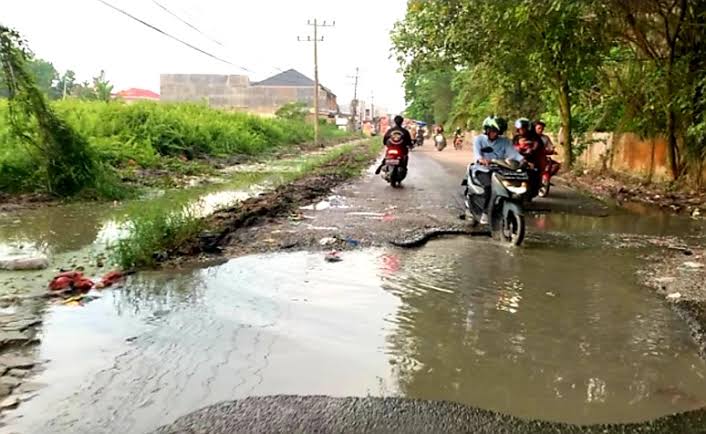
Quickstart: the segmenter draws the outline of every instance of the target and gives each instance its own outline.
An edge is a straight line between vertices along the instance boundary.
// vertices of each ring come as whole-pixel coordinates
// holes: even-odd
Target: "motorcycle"
[[[415,139],[415,143],[417,147],[423,146],[424,142],[424,137],[423,133],[418,133]]]
[[[541,184],[538,193],[538,197],[544,197],[548,196],[550,189],[551,185],[551,178],[557,174],[561,167],[561,164],[550,157],[550,155],[554,155],[557,153],[553,150],[546,152],[547,156],[546,155],[547,160],[546,165],[542,174],[541,180]]]
[[[439,151],[443,151],[447,144],[446,139],[442,133],[437,133],[434,138],[436,149]]]
[[[488,213],[490,227],[493,238],[518,246],[522,244],[525,234],[525,226],[523,204],[526,200],[529,193],[529,175],[519,162],[512,160],[492,160],[489,167],[491,174],[491,196]],[[462,184],[466,187],[464,200],[467,213],[475,225],[479,222],[484,211],[484,188],[472,175],[472,163],[468,168],[468,173]]]
[[[463,137],[459,135],[458,135],[456,136],[455,136],[453,144],[456,151],[457,150],[461,150],[463,146]]]
[[[404,180],[407,174],[407,168],[404,162],[404,150],[402,145],[388,145],[386,148],[386,152],[381,172],[381,177],[393,187],[399,187],[402,180]]]

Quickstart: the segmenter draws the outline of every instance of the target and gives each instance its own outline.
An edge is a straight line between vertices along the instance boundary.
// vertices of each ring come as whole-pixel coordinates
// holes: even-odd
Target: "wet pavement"
[[[41,305],[41,340],[35,359],[45,361],[29,380],[38,386],[15,411],[5,411],[1,433],[148,432],[206,406],[251,396],[304,395],[395,397],[449,401],[524,418],[576,424],[644,421],[705,406],[706,400],[706,368],[684,322],[658,296],[639,284],[636,273],[644,256],[660,248],[703,236],[703,226],[691,220],[663,215],[640,215],[618,212],[559,187],[553,200],[537,204],[555,211],[532,216],[525,247],[513,250],[485,238],[457,237],[432,241],[421,249],[399,249],[386,244],[386,238],[419,226],[458,223],[457,194],[466,159],[450,149],[443,153],[415,151],[411,174],[404,189],[393,190],[371,174],[340,190],[325,204],[302,210],[301,218],[279,221],[257,236],[272,246],[291,236],[329,250],[319,242],[327,236],[355,240],[337,263],[326,263],[320,250],[241,256],[221,264],[139,273],[121,287],[107,290],[85,306]],[[395,401],[355,401],[367,410],[359,414],[335,400],[324,401],[325,426],[345,431],[351,413],[381,419],[401,411],[414,411],[424,431],[435,431],[435,422],[451,431],[463,431],[459,423],[496,433],[517,426],[518,420],[470,408],[438,420],[426,416],[445,414],[434,405]],[[232,412],[235,420],[254,411],[276,412],[308,405],[302,400],[279,407],[270,402]],[[202,433],[216,420],[227,421],[223,414],[200,418]],[[274,417],[258,431],[274,431],[280,418]],[[564,204],[572,202],[580,215],[561,213]],[[97,223],[90,239],[99,239],[104,227]],[[63,249],[69,259],[76,255],[75,245]],[[372,431],[385,431],[383,424],[366,426]]]

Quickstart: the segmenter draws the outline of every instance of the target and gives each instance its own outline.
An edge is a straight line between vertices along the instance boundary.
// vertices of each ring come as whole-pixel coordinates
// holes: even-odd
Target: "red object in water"
[[[95,286],[98,288],[103,288],[108,287],[112,285],[124,277],[126,275],[122,272],[118,271],[111,271],[102,277],[100,282]]]
[[[65,277],[70,279],[73,280],[83,275],[83,273],[79,271],[66,271],[58,274],[53,278],[55,279]]]
[[[53,291],[58,291],[66,289],[70,287],[73,281],[73,279],[69,277],[65,276],[58,276],[51,280],[49,285],[49,289]]]
[[[94,287],[94,282],[85,277],[82,272],[76,271],[71,271],[69,272],[64,272],[60,273],[53,278],[49,285],[49,289],[52,291],[61,291],[71,289],[81,291],[87,291]]]
[[[94,285],[94,282],[89,279],[82,276],[81,277],[75,280],[74,279],[73,285],[72,285],[75,290],[83,291],[87,291],[91,289]]]
[[[399,257],[395,255],[383,255],[382,257],[384,270],[394,273],[400,270],[401,266],[401,262]]]

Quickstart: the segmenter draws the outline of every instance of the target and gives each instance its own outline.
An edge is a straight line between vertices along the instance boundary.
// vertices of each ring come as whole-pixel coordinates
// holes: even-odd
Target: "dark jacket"
[[[398,126],[394,126],[388,130],[384,135],[383,144],[387,145],[387,143],[392,133],[396,131],[401,131],[403,138],[403,142],[406,148],[411,148],[413,145],[412,137],[408,130],[402,127]]]

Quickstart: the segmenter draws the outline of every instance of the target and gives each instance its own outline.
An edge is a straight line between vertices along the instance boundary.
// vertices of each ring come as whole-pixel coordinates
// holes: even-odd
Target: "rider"
[[[394,119],[394,126],[389,129],[385,134],[383,139],[383,143],[386,147],[389,141],[393,135],[401,135],[402,137],[403,150],[402,167],[407,167],[409,150],[413,145],[411,135],[408,130],[403,127],[404,118],[398,114]],[[385,162],[385,158],[384,157],[379,167],[377,168],[375,173],[379,174]]]
[[[507,122],[502,118],[493,116],[489,116],[483,122],[482,126],[484,134],[476,136],[473,145],[475,164],[472,165],[472,176],[484,187],[485,195],[484,211],[481,217],[480,224],[487,224],[489,219],[487,212],[490,204],[491,190],[491,175],[489,166],[492,159],[509,159],[521,162],[525,160],[522,156],[513,146],[509,139],[503,136],[507,128]]]
[[[516,134],[513,138],[513,144],[516,148],[534,168],[539,170],[536,172],[530,172],[530,177],[532,173],[542,174],[546,166],[547,157],[543,141],[539,135],[534,131],[528,118],[518,118],[515,123]],[[533,183],[536,187],[538,184],[536,178]]]
[[[461,137],[462,135],[462,131],[461,127],[457,127],[455,130],[454,134],[455,138]]]

